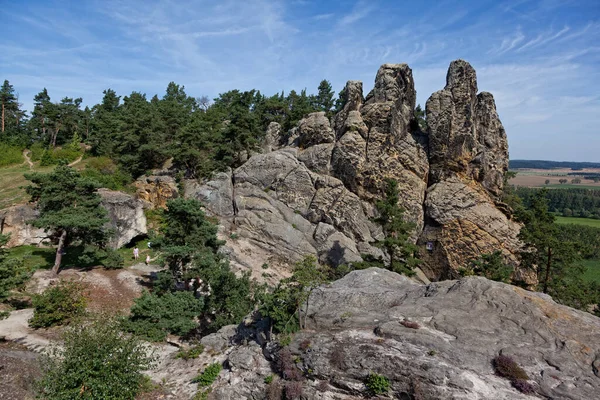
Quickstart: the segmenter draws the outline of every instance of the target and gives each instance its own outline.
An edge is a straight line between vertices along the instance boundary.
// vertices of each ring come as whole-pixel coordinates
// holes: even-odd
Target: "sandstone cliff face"
[[[421,246],[422,267],[429,278],[438,279],[455,277],[457,269],[483,254],[501,250],[507,262],[517,265],[519,226],[508,218],[497,206],[508,164],[508,148],[506,134],[498,117],[492,95],[485,92],[478,94],[475,71],[467,62],[459,60],[451,63],[445,88],[431,96],[426,107],[429,132],[421,132],[414,120],[416,94],[411,69],[405,64],[383,64],[377,73],[373,90],[364,98],[361,81],[349,81],[343,91],[344,107],[329,121],[323,112],[310,114],[288,133],[282,133],[280,125],[273,123],[269,126],[261,154],[254,155],[243,165],[234,171],[218,174],[206,184],[187,183],[186,196],[202,199],[210,213],[221,217],[226,230],[243,239],[245,251],[271,254],[246,264],[269,264],[267,258],[293,262],[310,253],[333,265],[360,260],[362,254],[383,255],[372,243],[382,237],[381,230],[370,221],[375,215],[374,202],[383,196],[386,178],[397,180],[400,191],[400,205],[406,209],[406,218],[417,225],[412,239]],[[232,250],[231,254],[243,264],[248,258]]]
[[[137,189],[136,193],[136,197],[146,202],[152,208],[166,208],[166,202],[171,199],[178,197],[178,190],[176,182],[172,176],[164,175],[153,175],[149,176],[141,176],[134,184]]]
[[[508,169],[508,147],[506,134],[498,117],[492,95],[485,92],[478,94],[475,70],[466,61],[458,60],[451,63],[448,71],[446,88],[432,95],[426,103],[426,112],[429,135],[430,185],[426,192],[425,209],[425,226],[419,240],[420,244],[430,243],[434,249],[423,253],[423,268],[428,276],[437,280],[455,276],[457,269],[481,254],[500,250],[507,262],[517,266],[518,261],[515,255],[520,246],[518,238],[519,227],[495,206],[502,191],[504,174]],[[519,271],[520,278],[531,283],[531,278]]]
[[[146,220],[143,210],[143,202],[125,193],[103,189],[99,189],[99,193],[102,198],[102,206],[107,210],[109,219],[108,226],[114,231],[114,235],[109,243],[112,248],[118,248],[128,244],[131,240],[137,236],[144,235],[147,233]]]
[[[307,329],[295,335],[289,347],[296,362],[293,367],[300,370],[304,398],[327,399],[362,399],[368,394],[363,381],[371,371],[390,378],[391,386],[388,398],[411,399],[484,399],[505,400],[542,398],[584,400],[597,398],[600,391],[600,319],[587,313],[556,304],[548,296],[478,277],[420,285],[405,277],[386,270],[372,268],[353,272],[339,280],[315,290],[309,299]],[[233,325],[206,339],[206,345],[215,344],[225,355],[227,368],[216,382],[209,399],[262,399],[265,394],[264,377],[273,373],[270,367],[276,368],[277,349],[267,342],[268,330],[259,322],[254,326],[241,325],[232,332]],[[496,374],[492,361],[499,354],[512,357],[526,372],[536,393],[528,395],[521,393],[507,380]],[[419,324],[412,327],[401,324],[406,320]]]

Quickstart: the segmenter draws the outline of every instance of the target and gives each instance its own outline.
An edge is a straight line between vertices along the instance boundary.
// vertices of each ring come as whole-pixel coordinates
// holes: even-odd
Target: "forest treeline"
[[[233,90],[220,94],[214,101],[206,97],[193,97],[187,94],[184,87],[173,82],[169,83],[163,96],[155,95],[149,99],[145,94],[135,91],[125,96],[118,95],[113,89],[106,89],[102,100],[99,104],[83,107],[83,99],[66,97],[57,102],[45,88],[34,97],[32,112],[24,111],[14,88],[6,79],[0,90],[0,99],[2,110],[0,141],[8,155],[11,149],[18,156],[16,149],[31,148],[35,158],[43,160],[44,165],[55,163],[61,158],[72,158],[64,148],[76,150],[80,142],[87,144],[92,155],[109,157],[119,166],[120,170],[134,178],[153,168],[160,167],[165,160],[172,157],[175,165],[189,177],[198,177],[223,168],[241,164],[252,150],[256,149],[270,122],[280,123],[284,132],[293,127],[298,121],[311,112],[324,111],[330,116],[343,105],[343,92],[337,100],[328,80],[321,81],[315,94],[308,94],[306,89],[267,96],[256,90],[245,91]]]
[[[600,163],[592,162],[551,161],[547,160],[509,160],[509,169],[542,169],[569,168],[573,170],[581,170],[585,168],[600,168]]]
[[[545,191],[548,202],[549,211],[568,217],[579,217],[600,219],[600,190],[588,189],[570,188],[568,189],[558,189]],[[537,188],[517,187],[515,192],[523,201],[526,206],[529,206],[533,197],[542,189]]]

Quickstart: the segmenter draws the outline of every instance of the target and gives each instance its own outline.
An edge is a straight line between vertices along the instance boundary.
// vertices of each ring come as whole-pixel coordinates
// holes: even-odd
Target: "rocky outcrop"
[[[28,203],[23,205],[16,205],[0,211],[0,234],[10,234],[10,238],[7,246],[8,248],[25,245],[40,245],[48,236],[43,229],[33,227],[29,222],[37,217],[39,213]]]
[[[121,192],[104,189],[99,189],[99,193],[102,198],[102,206],[107,210],[109,219],[108,226],[113,230],[114,234],[109,244],[114,248],[118,248],[129,243],[134,237],[147,234],[146,219],[143,207],[143,202],[128,194]]]
[[[423,253],[423,268],[430,278],[439,279],[455,277],[458,269],[481,254],[501,251],[506,262],[513,265],[518,265],[516,254],[521,247],[518,238],[519,226],[495,206],[503,189],[503,177],[508,168],[508,147],[506,135],[498,116],[492,95],[485,92],[477,94],[477,83],[475,71],[470,64],[462,60],[451,62],[448,72],[446,88],[432,95],[427,102],[426,112],[429,131],[430,185],[426,192],[425,211],[426,224],[419,240],[420,245],[428,245],[429,250]],[[534,278],[518,270],[521,279],[534,284]]]
[[[305,398],[338,399],[361,399],[368,394],[364,382],[370,371],[386,376],[390,381],[389,397],[404,399],[486,399],[505,400],[542,398],[580,400],[596,398],[600,390],[600,319],[589,314],[557,304],[548,296],[478,277],[420,285],[405,277],[386,270],[371,268],[353,272],[342,279],[315,290],[310,297],[307,312],[307,329],[295,335],[288,348],[291,352],[291,368],[295,369]],[[263,398],[267,388],[262,379],[272,373],[264,359],[273,360],[272,367],[277,371],[277,357],[259,329],[236,347],[229,347],[226,366],[230,366],[215,383],[210,399]],[[528,395],[520,392],[507,380],[496,373],[492,360],[499,355],[510,356],[524,369],[535,392]],[[231,341],[249,329],[242,324],[235,335],[226,328]],[[276,376],[274,383],[283,386],[286,382]]]
[[[166,202],[171,199],[178,197],[178,190],[176,182],[172,176],[166,175],[152,175],[150,176],[143,176],[136,180],[134,184],[137,190],[136,195],[137,198],[147,202],[151,208],[166,208]]]
[[[211,213],[222,218],[227,229],[284,260],[295,261],[303,254],[312,254],[332,264],[358,261],[364,253],[386,257],[372,245],[382,237],[381,230],[371,222],[376,213],[374,203],[384,195],[387,178],[398,182],[400,205],[406,210],[405,219],[416,223],[412,239],[420,245],[424,271],[430,279],[455,278],[458,269],[484,253],[502,252],[507,263],[517,265],[518,237],[519,225],[510,220],[498,203],[508,162],[508,150],[506,134],[498,117],[492,95],[485,92],[478,94],[475,71],[467,62],[459,60],[451,63],[445,88],[431,96],[426,107],[428,132],[423,132],[414,118],[416,95],[411,69],[405,64],[383,64],[377,73],[373,90],[364,98],[360,81],[349,81],[341,94],[343,107],[329,122],[324,112],[312,113],[300,121],[296,127],[276,138],[282,127],[275,123],[270,123],[263,146],[263,154],[256,154],[234,171],[217,174],[209,183],[188,185],[186,196],[201,199]],[[522,273],[524,281],[532,281]]]

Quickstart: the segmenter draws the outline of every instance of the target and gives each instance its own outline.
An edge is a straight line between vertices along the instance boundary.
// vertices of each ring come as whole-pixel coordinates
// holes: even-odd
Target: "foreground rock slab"
[[[361,399],[367,394],[364,380],[371,371],[386,376],[391,384],[388,398],[413,399],[485,399],[504,400],[541,398],[582,400],[597,399],[600,392],[600,319],[590,314],[559,305],[548,296],[478,277],[422,285],[396,273],[376,268],[352,272],[342,279],[317,289],[311,295],[307,312],[307,329],[295,335],[289,347],[296,366],[304,376],[302,383],[305,399]],[[228,380],[221,379],[213,393],[214,399],[263,398],[266,388],[258,374],[264,374],[264,368],[249,373],[228,372]],[[496,374],[491,360],[500,354],[512,357],[527,373],[536,393],[527,395],[516,390],[508,380]],[[227,356],[239,363],[239,355],[249,353],[245,346],[239,346]],[[246,346],[258,346],[259,340]]]

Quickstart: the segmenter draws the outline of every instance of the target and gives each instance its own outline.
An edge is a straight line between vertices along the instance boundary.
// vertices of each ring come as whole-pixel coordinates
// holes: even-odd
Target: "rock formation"
[[[405,217],[417,225],[413,237],[421,247],[422,268],[430,279],[455,278],[457,269],[482,254],[501,250],[507,262],[517,265],[519,225],[510,220],[498,207],[504,176],[508,166],[508,146],[505,132],[498,117],[492,95],[485,92],[478,94],[475,71],[467,62],[459,60],[451,63],[445,89],[433,94],[426,104],[428,132],[421,132],[414,118],[416,94],[411,69],[405,64],[384,64],[377,73],[373,90],[363,99],[362,82],[349,81],[342,93],[343,107],[329,122],[324,112],[311,113],[286,134],[276,122],[269,126],[261,154],[255,154],[236,170],[218,174],[206,184],[187,183],[186,196],[201,199],[211,213],[220,217],[226,231],[247,242],[246,250],[271,253],[270,257],[293,262],[305,255],[312,254],[334,265],[361,260],[361,254],[383,255],[372,243],[382,237],[381,229],[371,222],[376,213],[374,202],[383,196],[387,177],[398,182],[401,206],[406,209]]]
[[[178,197],[178,190],[176,182],[172,176],[166,175],[152,175],[150,176],[143,176],[137,179],[134,184],[137,189],[136,193],[136,197],[148,203],[151,208],[166,208],[166,202],[171,199]]]
[[[147,234],[146,219],[144,214],[143,203],[139,200],[128,194],[116,191],[112,191],[107,189],[99,189],[99,193],[102,198],[102,206],[107,210],[109,219],[108,226],[115,232],[110,242],[110,246],[114,248],[118,248],[129,243],[134,237]]]
[[[367,392],[363,381],[371,371],[389,378],[392,397],[403,399],[484,399],[507,400],[540,398],[521,393],[506,379],[498,375],[493,366],[493,359],[500,354],[511,357],[522,367],[530,378],[529,382],[541,398],[582,400],[596,398],[600,390],[600,319],[587,313],[556,304],[548,296],[477,277],[420,285],[405,277],[386,270],[372,268],[353,272],[341,279],[314,291],[309,300],[307,329],[295,335],[289,347],[296,362],[292,368],[299,368],[305,398],[336,399],[362,399]],[[241,324],[235,336],[229,326],[221,330],[233,339],[245,336],[247,345],[227,347],[222,339],[217,346],[228,356],[225,365],[229,367],[215,384],[211,399],[263,398],[266,388],[263,378],[271,373],[267,359],[276,360],[276,353],[265,341],[260,327],[248,336],[249,328]],[[271,364],[277,370],[277,361]]]
[[[7,244],[9,248],[26,245],[40,245],[48,236],[43,229],[36,228],[29,224],[28,222],[37,217],[38,213],[34,208],[26,204],[13,206],[0,211],[0,234],[10,234],[10,238]]]
[[[514,265],[519,264],[515,255],[520,245],[518,238],[519,227],[495,206],[502,191],[504,174],[508,169],[508,147],[506,135],[498,116],[492,94],[485,92],[478,94],[475,70],[466,61],[458,60],[451,63],[448,71],[446,88],[431,95],[425,107],[429,132],[430,185],[426,192],[425,209],[425,226],[418,243],[424,244],[429,243],[430,250],[423,253],[423,269],[430,278],[439,279],[453,277],[458,268],[479,255],[500,250],[506,261]],[[519,278],[530,282],[531,278],[520,272]]]

